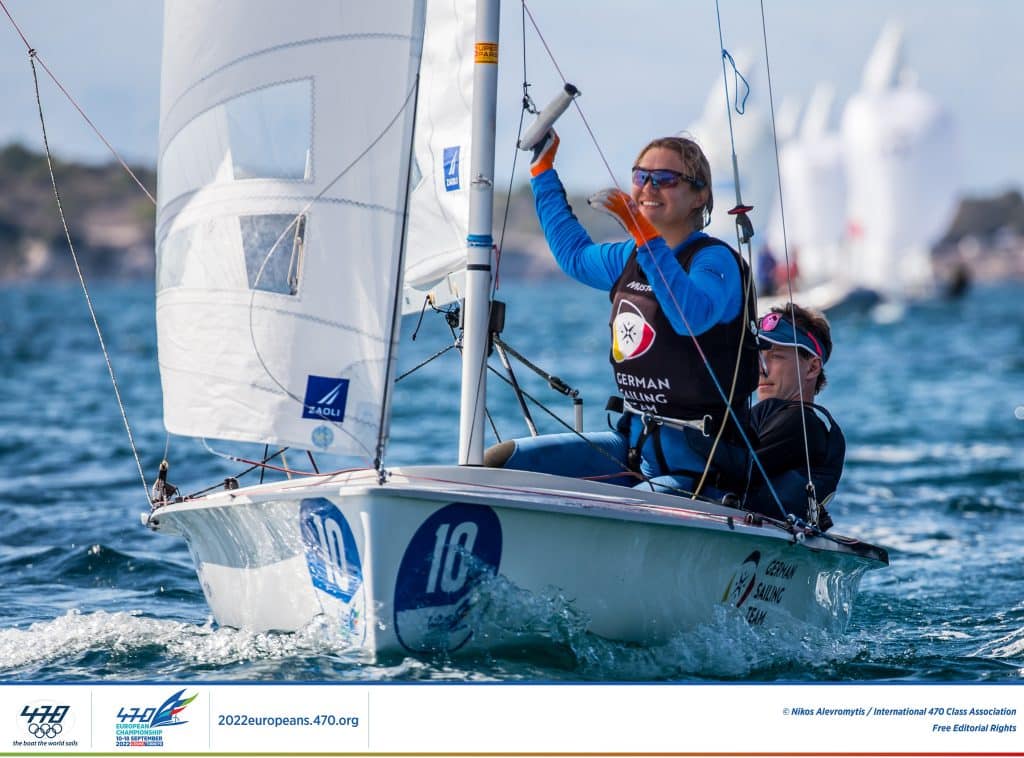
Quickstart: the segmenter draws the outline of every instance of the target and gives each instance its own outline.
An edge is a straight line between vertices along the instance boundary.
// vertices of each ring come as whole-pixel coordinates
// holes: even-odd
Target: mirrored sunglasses
[[[668,169],[655,169],[649,170],[634,166],[632,170],[632,182],[637,187],[643,187],[649,180],[654,188],[668,188],[676,186],[682,181],[689,183],[695,190],[700,190],[705,186],[705,182],[701,179]]]

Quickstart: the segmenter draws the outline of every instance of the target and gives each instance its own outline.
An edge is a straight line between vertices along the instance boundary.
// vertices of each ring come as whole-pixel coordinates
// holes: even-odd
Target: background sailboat
[[[861,90],[848,100],[843,113],[841,131],[845,146],[851,267],[856,281],[896,300],[932,292],[934,285],[930,248],[948,227],[956,208],[959,167],[955,128],[949,113],[916,84],[916,78],[904,63],[903,34],[897,25],[885,27],[866,65]]]
[[[937,294],[931,258],[932,247],[947,228],[956,207],[959,170],[955,129],[949,114],[919,86],[905,63],[903,36],[899,26],[891,24],[884,29],[866,63],[861,89],[844,104],[839,133],[828,129],[832,92],[819,86],[809,105],[799,136],[780,150],[781,181],[787,210],[787,234],[791,255],[798,260],[799,275],[793,282],[795,302],[821,309],[870,307],[883,300],[895,304]],[[762,310],[784,301],[789,293],[759,299]],[[772,240],[781,248],[781,238],[775,235]]]

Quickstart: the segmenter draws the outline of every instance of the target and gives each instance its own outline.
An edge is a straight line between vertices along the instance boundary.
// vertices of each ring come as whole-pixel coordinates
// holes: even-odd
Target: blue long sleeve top
[[[729,322],[737,316],[742,306],[742,284],[739,269],[731,251],[723,245],[713,245],[700,250],[693,259],[688,273],[675,257],[689,242],[708,235],[698,231],[693,233],[678,247],[672,248],[660,237],[655,238],[638,255],[638,261],[662,310],[677,333],[700,335],[719,323]],[[539,222],[557,263],[568,275],[586,285],[609,292],[619,277],[636,245],[632,240],[610,243],[595,243],[574,215],[556,171],[551,169],[531,180]]]

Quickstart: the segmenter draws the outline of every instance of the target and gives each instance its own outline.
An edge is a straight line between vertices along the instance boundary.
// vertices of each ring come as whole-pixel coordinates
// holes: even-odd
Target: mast
[[[463,334],[460,421],[459,465],[481,465],[483,460],[484,419],[487,357],[488,352],[492,248],[493,186],[495,143],[500,0],[481,0],[477,4],[472,123],[471,185],[467,244],[466,295],[463,307]]]

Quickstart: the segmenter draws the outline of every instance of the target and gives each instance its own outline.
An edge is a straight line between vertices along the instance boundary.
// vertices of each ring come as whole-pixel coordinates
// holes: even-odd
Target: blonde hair
[[[704,229],[710,222],[710,217],[713,206],[713,197],[710,165],[700,146],[693,140],[685,137],[678,136],[657,138],[648,143],[640,152],[634,164],[639,165],[644,155],[650,150],[656,148],[665,148],[677,153],[680,157],[689,175],[694,178],[703,182],[705,186],[699,191],[706,191],[706,200],[702,207],[695,209],[693,216],[696,229]]]

